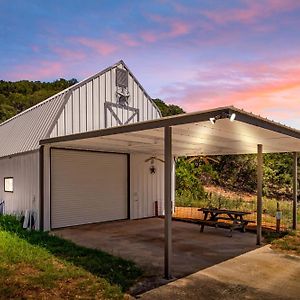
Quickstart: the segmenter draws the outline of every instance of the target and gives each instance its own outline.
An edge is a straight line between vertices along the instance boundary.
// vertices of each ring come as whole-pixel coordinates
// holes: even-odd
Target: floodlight
[[[233,122],[235,120],[236,116],[235,112],[234,114],[233,112],[230,116],[230,121]]]
[[[215,124],[216,122],[216,118],[214,117],[212,117],[209,119],[212,124]]]

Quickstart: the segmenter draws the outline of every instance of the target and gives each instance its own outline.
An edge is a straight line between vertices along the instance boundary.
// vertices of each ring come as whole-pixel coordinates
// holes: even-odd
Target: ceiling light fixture
[[[232,122],[234,122],[236,118],[236,114],[234,113],[230,113],[224,112],[214,117],[209,118],[209,121],[213,124],[215,124],[217,120],[222,119],[226,119],[226,118],[230,120]]]

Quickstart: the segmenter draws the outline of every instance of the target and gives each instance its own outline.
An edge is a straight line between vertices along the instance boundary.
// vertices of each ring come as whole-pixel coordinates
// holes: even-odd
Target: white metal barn
[[[297,226],[297,152],[300,152],[300,131],[232,107],[222,107],[209,110],[163,118],[154,103],[124,63],[121,61],[115,65],[77,84],[12,118],[0,125],[0,202],[4,199],[6,213],[23,212],[27,210],[35,210],[37,217],[37,227],[46,230],[62,227],[88,223],[125,219],[143,218],[155,215],[155,203],[158,202],[158,214],[165,214],[165,277],[170,278],[171,274],[172,242],[172,201],[174,201],[174,157],[190,155],[198,155],[257,154],[257,244],[261,244],[262,214],[262,177],[263,153],[294,152],[293,209],[293,228]],[[152,159],[150,157],[163,158],[164,162]]]
[[[163,197],[163,163],[156,163],[155,177],[149,173],[149,163],[144,162],[150,155],[139,153],[130,153],[119,151],[94,151],[89,147],[70,149],[40,147],[40,141],[44,139],[88,132],[115,126],[156,119],[162,117],[159,110],[137,80],[121,60],[116,64],[89,78],[69,88],[4,122],[0,126],[0,202],[4,200],[6,213],[23,213],[27,210],[34,211],[36,216],[36,228],[49,229],[80,224],[131,218],[139,218],[153,216],[155,212],[154,202],[159,201],[158,207],[161,213]]]

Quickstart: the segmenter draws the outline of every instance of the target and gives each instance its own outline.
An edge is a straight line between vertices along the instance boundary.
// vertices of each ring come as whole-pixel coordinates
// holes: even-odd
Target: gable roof
[[[123,61],[121,60],[115,64],[93,75],[49,98],[35,105],[0,124],[0,157],[2,157],[24,152],[32,151],[38,149],[40,140],[45,139],[50,137],[50,134],[58,118],[66,103],[71,91],[77,88],[121,64],[125,67],[130,74],[146,95],[151,101],[160,114],[159,110],[155,104]]]

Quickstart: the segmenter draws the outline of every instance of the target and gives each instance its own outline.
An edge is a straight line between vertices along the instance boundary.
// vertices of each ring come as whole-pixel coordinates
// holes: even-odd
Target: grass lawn
[[[11,298],[24,299],[32,298],[45,299],[72,299],[76,298],[91,299],[123,299],[125,291],[129,288],[142,273],[140,269],[133,263],[97,250],[90,249],[78,246],[73,243],[47,233],[35,231],[28,231],[22,229],[19,222],[14,217],[8,216],[0,216],[0,299],[7,299]]]
[[[279,239],[276,239],[271,242],[272,246],[272,248],[278,250],[282,251],[286,253],[298,255],[300,256],[300,232],[299,230],[297,231],[293,231],[289,233],[283,237]]]

